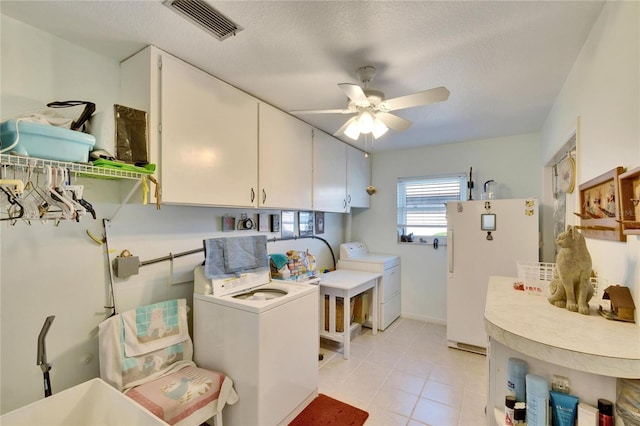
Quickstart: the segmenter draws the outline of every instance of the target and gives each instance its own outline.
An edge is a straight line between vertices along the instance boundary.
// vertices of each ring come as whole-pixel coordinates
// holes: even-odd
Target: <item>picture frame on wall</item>
[[[273,232],[279,232],[280,230],[280,215],[278,214],[271,214],[270,217],[270,231]]]
[[[281,224],[281,238],[291,238],[295,237],[295,218],[296,216],[294,211],[282,211]]]
[[[303,237],[304,236],[312,236],[314,228],[314,212],[308,211],[300,211],[298,215],[298,224],[299,236]]]
[[[269,230],[270,223],[268,214],[258,214],[258,231],[261,232],[268,232]]]
[[[621,211],[619,181],[618,176],[625,171],[625,167],[619,166],[607,172],[580,185],[580,212],[574,213],[581,218],[579,228],[586,238],[600,239],[626,242],[627,237],[623,232],[621,224]]]
[[[324,234],[324,230],[325,224],[324,220],[325,218],[325,213],[323,212],[315,212],[315,234],[317,235]]]

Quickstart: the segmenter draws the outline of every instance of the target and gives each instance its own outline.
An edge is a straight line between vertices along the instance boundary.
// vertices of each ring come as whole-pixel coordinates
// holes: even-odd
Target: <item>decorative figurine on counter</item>
[[[556,259],[556,267],[550,286],[551,296],[547,299],[554,305],[574,312],[589,315],[589,307],[588,303],[594,293],[594,288],[590,281],[592,262],[591,257],[587,249],[584,237],[575,227],[569,225],[566,231],[560,234],[555,242],[560,249]]]

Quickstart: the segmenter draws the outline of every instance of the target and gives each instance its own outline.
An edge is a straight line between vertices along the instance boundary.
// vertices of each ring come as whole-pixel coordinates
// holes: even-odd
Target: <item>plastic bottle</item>
[[[549,400],[549,385],[547,380],[540,376],[532,374],[526,374],[526,418],[528,426],[547,426],[549,418],[548,414]]]
[[[516,358],[508,358],[508,365],[507,388],[507,395],[511,395],[515,396],[517,402],[524,402],[526,393],[525,390],[525,377],[527,373],[527,363],[523,360]]]
[[[613,403],[605,399],[598,399],[598,426],[614,426],[613,409]]]
[[[516,400],[515,401],[515,396],[511,395],[507,395],[505,398],[505,425],[508,426],[513,426],[514,424],[514,412]]]
[[[523,402],[516,402],[516,404],[514,410],[514,425],[524,426],[527,425],[526,410],[527,412],[526,404]]]

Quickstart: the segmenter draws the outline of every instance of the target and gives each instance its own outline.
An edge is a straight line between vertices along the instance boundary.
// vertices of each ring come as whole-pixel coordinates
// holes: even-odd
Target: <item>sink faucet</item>
[[[47,363],[45,340],[46,336],[53,321],[56,316],[48,316],[45,321],[38,337],[37,354],[37,365],[40,365],[41,369],[43,373],[44,385],[44,394],[46,398],[52,395],[51,386],[49,372],[51,369],[51,364]]]

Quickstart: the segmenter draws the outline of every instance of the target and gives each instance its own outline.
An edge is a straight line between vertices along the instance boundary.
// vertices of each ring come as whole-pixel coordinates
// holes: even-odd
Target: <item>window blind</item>
[[[433,235],[433,232],[446,232],[446,202],[464,199],[466,195],[466,175],[447,176],[412,178],[399,178],[398,183],[397,225],[401,234],[415,233],[417,235]],[[422,230],[419,228],[427,228]]]

